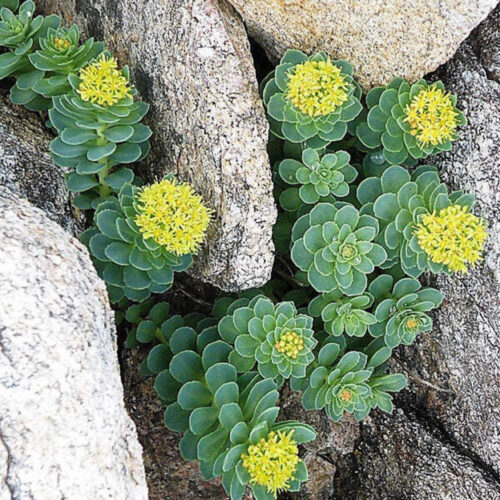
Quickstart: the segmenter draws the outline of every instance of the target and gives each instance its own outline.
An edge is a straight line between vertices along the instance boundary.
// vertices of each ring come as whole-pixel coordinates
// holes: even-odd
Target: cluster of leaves
[[[185,460],[198,460],[205,479],[220,477],[231,500],[241,500],[248,484],[257,500],[271,500],[280,491],[298,491],[308,472],[298,453],[298,446],[317,437],[313,428],[300,422],[279,420],[279,388],[288,380],[292,389],[301,392],[305,410],[323,410],[336,422],[347,412],[360,421],[374,408],[393,412],[392,394],[407,385],[404,375],[386,373],[393,348],[414,343],[418,334],[432,329],[429,311],[439,306],[443,298],[437,289],[422,287],[417,278],[425,271],[450,273],[478,260],[486,235],[483,222],[468,212],[475,198],[460,191],[450,193],[433,166],[420,166],[410,173],[407,167],[436,152],[449,150],[465,118],[456,107],[456,98],[446,93],[441,82],[430,85],[422,79],[412,85],[398,77],[386,87],[375,87],[364,99],[349,62],[332,60],[323,52],[311,56],[290,49],[260,87],[271,127],[269,146],[275,181],[275,194],[281,208],[274,234],[279,257],[275,272],[285,279],[243,296],[220,298],[209,316],[194,312],[184,317],[170,314],[169,304],[151,298],[171,288],[175,271],[187,270],[204,234],[211,215],[191,189],[182,189],[171,176],[145,189],[131,169],[121,166],[143,159],[148,154],[151,129],[140,123],[149,107],[136,99],[127,66],[121,70],[101,42],[90,39],[81,45],[78,27],[63,28],[59,16],[35,16],[33,1],[0,0],[0,45],[8,50],[0,56],[0,78],[15,76],[10,99],[32,110],[47,111],[57,137],[50,145],[55,164],[68,170],[67,187],[78,194],[73,203],[89,214],[90,227],[82,235],[100,276],[107,282],[110,299],[125,311],[119,317],[128,323],[127,347],[148,344],[152,347],[140,371],[155,378],[154,387],[165,408],[164,424],[170,429],[183,434],[179,447]]]

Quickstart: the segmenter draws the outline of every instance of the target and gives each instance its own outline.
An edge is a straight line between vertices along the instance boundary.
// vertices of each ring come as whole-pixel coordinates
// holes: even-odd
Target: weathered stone
[[[275,61],[289,48],[297,48],[309,53],[325,49],[334,58],[346,59],[355,65],[355,73],[363,87],[368,88],[378,84],[387,84],[393,77],[402,77],[413,81],[434,70],[450,58],[470,32],[497,5],[497,0],[428,0],[422,1],[392,0],[382,1],[376,0],[229,0],[241,15],[250,33],[264,48],[269,56]]]
[[[97,276],[86,250],[79,242],[46,217],[42,212],[1,186],[0,191],[0,379],[0,498],[50,500],[57,498],[80,499],[101,499],[105,498],[139,500],[148,498],[140,447],[134,425],[125,410],[116,349],[116,338],[113,315],[108,302],[105,286]]]
[[[197,462],[187,462],[182,459],[178,447],[181,435],[168,430],[163,423],[163,416],[165,408],[159,401],[153,388],[154,377],[145,378],[139,374],[139,366],[146,355],[146,350],[133,349],[124,351],[123,362],[125,401],[129,411],[136,424],[139,438],[144,449],[144,461],[149,489],[149,500],[189,500],[197,498],[204,498],[216,500],[222,500],[227,497],[219,479],[208,482],[203,480]]]
[[[475,51],[478,55],[481,63],[490,78],[500,83],[500,6],[496,6],[498,7],[490,14],[486,20],[482,22],[474,31],[470,40]]]
[[[130,64],[133,78],[143,99],[152,105],[147,121],[154,131],[151,156],[143,171],[148,178],[161,177],[168,171],[175,171],[182,179],[191,181],[216,213],[209,234],[209,241],[198,257],[192,273],[224,289],[233,291],[261,285],[269,279],[273,260],[272,228],[276,215],[272,192],[272,181],[266,149],[268,128],[258,90],[246,32],[237,14],[224,0],[170,0],[159,3],[146,0],[81,0],[75,4],[75,0],[42,0],[39,5],[44,13],[59,12],[69,21],[76,21],[86,33],[104,39],[123,64]]]
[[[500,496],[500,486],[490,475],[475,467],[473,461],[462,455],[452,446],[442,440],[417,421],[407,417],[400,409],[391,415],[374,412],[371,419],[365,420],[361,426],[361,440],[353,455],[354,467],[343,472],[347,474],[345,481],[338,481],[338,489],[331,498],[356,498],[370,500],[386,499],[425,500],[448,499],[485,499],[498,500]],[[356,479],[352,481],[354,474]]]
[[[83,229],[83,221],[81,215],[72,207],[69,193],[66,188],[62,170],[54,165],[51,159],[49,151],[49,142],[53,138],[44,126],[43,121],[38,114],[30,112],[23,108],[12,105],[7,96],[0,95],[0,184],[7,187],[19,196],[26,199],[45,212],[47,216],[75,235],[79,234]]]
[[[411,393],[401,392],[402,404],[418,409],[425,418],[436,422],[449,434],[450,438],[474,455],[488,467],[498,470],[500,462],[500,439],[498,432],[500,421],[500,408],[498,402],[498,365],[500,357],[500,259],[500,205],[498,195],[500,188],[500,85],[488,77],[469,44],[465,42],[454,58],[435,76],[442,78],[449,90],[457,94],[459,106],[464,110],[469,123],[461,132],[461,139],[455,142],[452,152],[434,157],[431,162],[439,167],[442,178],[450,187],[475,194],[477,198],[475,212],[489,220],[490,234],[484,263],[466,275],[449,277],[441,275],[433,279],[433,284],[445,295],[443,305],[434,313],[435,325],[433,331],[422,336],[415,345],[398,355],[414,380],[410,385]],[[417,379],[429,382],[436,387],[428,386]]]

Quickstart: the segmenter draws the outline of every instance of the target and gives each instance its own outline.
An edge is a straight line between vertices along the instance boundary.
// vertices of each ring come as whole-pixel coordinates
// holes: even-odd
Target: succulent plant
[[[169,318],[170,306],[167,302],[160,302],[153,305],[151,298],[137,304],[132,304],[126,309],[125,318],[127,322],[133,325],[128,331],[126,344],[129,349],[135,347],[141,343],[149,343],[155,340],[162,341],[161,327],[164,321]]]
[[[362,215],[350,204],[338,209],[332,204],[320,203],[296,222],[293,228],[291,257],[294,263],[303,271],[307,273],[307,280],[318,292],[330,292],[338,288],[344,294],[352,296],[363,294],[367,285],[367,274],[371,273],[387,259],[386,251],[378,244],[373,242],[379,231],[378,221],[370,215]]]
[[[451,150],[451,142],[457,138],[456,128],[466,123],[464,116],[456,107],[456,96],[446,93],[444,86],[440,81],[430,84],[421,79],[412,85],[400,78],[395,78],[385,87],[375,87],[368,94],[366,100],[369,110],[365,122],[360,123],[356,129],[357,136],[363,145],[370,149],[382,149],[386,161],[392,164],[401,164],[409,160],[413,162],[438,152]]]
[[[419,333],[432,330],[432,319],[425,313],[440,306],[443,299],[442,294],[434,288],[422,288],[418,280],[411,278],[403,278],[394,283],[394,279],[386,274],[378,276],[370,285],[369,290],[375,298],[376,302],[375,315],[378,322],[369,326],[371,335],[375,337],[384,337],[384,342],[388,347],[393,348],[401,344],[411,345]]]
[[[19,0],[0,0],[0,9],[2,8],[6,8],[10,10],[14,13],[16,12],[19,7]]]
[[[352,77],[353,68],[348,62],[339,60],[333,61],[322,51],[309,57],[299,50],[287,50],[276,68],[263,83],[263,99],[267,109],[272,133],[293,143],[303,143],[306,148],[322,149],[332,142],[341,140],[347,132],[347,123],[354,119],[360,112],[362,107],[359,101],[361,90]]]
[[[391,349],[382,344],[376,339],[365,350],[366,352],[351,351],[342,355],[343,349],[339,343],[327,339],[319,350],[316,361],[305,379],[292,379],[292,389],[303,391],[302,404],[306,410],[323,409],[332,420],[339,421],[345,412],[353,413],[357,420],[361,420],[367,416],[371,408],[380,407],[383,411],[392,412],[391,396],[387,392],[395,392],[400,390],[407,384],[404,376],[398,374],[390,375],[384,375],[387,361],[391,354]]]
[[[52,97],[59,96],[69,93],[72,89],[68,79],[69,74],[76,73],[104,51],[104,42],[94,42],[93,38],[89,38],[83,45],[79,45],[80,37],[80,32],[77,26],[73,25],[70,29],[64,28],[49,28],[45,36],[39,39],[40,48],[36,52],[29,54],[29,60],[32,65],[32,70],[22,75],[11,90],[11,98],[14,103],[22,104],[35,93],[46,99],[47,104],[46,109],[52,108]]]
[[[383,171],[381,177],[370,177],[361,182],[357,191],[357,197],[362,206],[361,213],[374,215],[380,221],[381,231],[376,241],[384,247],[388,255],[387,262],[381,266],[388,269],[399,262],[407,275],[417,278],[422,272],[429,270],[435,273],[442,271],[449,273],[458,270],[464,271],[466,262],[474,263],[479,259],[486,237],[485,223],[466,211],[474,204],[474,196],[460,191],[449,193],[446,185],[441,183],[435,167],[427,166],[419,166],[411,176],[405,168],[398,166],[392,166]],[[439,216],[444,209],[444,216]]]
[[[282,302],[276,305],[267,297],[260,295],[250,300],[240,301],[241,306],[236,309],[232,308],[228,314],[219,321],[219,335],[229,343],[235,346],[235,351],[229,356],[229,360],[240,373],[253,369],[256,363],[260,374],[266,378],[275,379],[279,385],[287,378],[291,376],[301,377],[305,376],[306,368],[314,359],[313,350],[317,342],[313,336],[312,323],[312,318],[303,314],[298,314],[294,302]]]
[[[210,327],[202,330],[184,327],[165,332],[162,342],[151,350],[147,362],[149,370],[156,375],[154,387],[162,402],[167,405],[164,421],[168,429],[184,433],[180,443],[181,454],[185,460],[199,460],[201,471],[206,480],[221,476],[223,485],[231,500],[241,500],[247,484],[251,486],[255,498],[264,500],[273,499],[279,490],[298,491],[301,482],[307,479],[307,471],[303,462],[299,459],[297,445],[315,439],[316,433],[311,427],[294,421],[276,422],[279,410],[275,405],[279,397],[276,385],[271,379],[262,379],[258,373],[250,371],[238,376],[236,368],[227,361],[232,347],[218,337],[217,327]]]
[[[349,164],[350,155],[344,151],[339,151],[335,153],[329,153],[321,157],[316,150],[306,149],[302,155],[302,163],[292,159],[284,159],[279,166],[280,177],[288,184],[301,186],[299,187],[291,187],[281,193],[280,202],[285,210],[296,210],[296,207],[302,203],[311,204],[317,203],[321,198],[331,195],[338,197],[346,197],[349,193],[349,185],[357,176],[357,170]]]
[[[157,204],[158,215],[166,215],[171,222],[173,214],[184,216],[189,234],[172,234],[172,228],[160,221],[158,225],[158,231],[153,230],[153,222],[148,226],[143,223],[142,228],[138,223],[144,213],[144,205],[141,196],[156,186],[168,183],[165,192],[180,192],[176,183],[170,179],[166,179],[160,183],[140,189],[129,184],[123,186],[117,199],[112,197],[108,200],[99,203],[94,215],[94,226],[83,234],[83,240],[88,246],[99,274],[108,285],[108,291],[113,302],[120,300],[125,295],[129,300],[142,301],[148,298],[151,293],[162,293],[169,289],[173,280],[173,273],[185,270],[192,264],[192,251],[196,251],[195,241],[202,239],[209,220],[209,210],[203,213],[200,198],[190,192],[190,199],[182,198],[179,205],[169,195]],[[190,223],[197,227],[197,234],[192,229]]]
[[[308,308],[309,314],[316,317],[321,315],[326,332],[334,336],[339,336],[344,333],[349,336],[362,337],[366,334],[368,327],[377,323],[377,318],[372,314],[366,311],[373,303],[373,297],[370,293],[366,293],[353,297],[345,296],[339,289],[334,291],[324,294],[318,296],[311,301]]]
[[[80,71],[80,78],[71,73],[68,78],[74,91],[53,99],[54,107],[48,113],[52,124],[60,134],[51,144],[51,152],[56,165],[73,169],[67,179],[68,189],[75,192],[85,192],[85,196],[78,197],[74,203],[81,209],[92,209],[92,201],[99,196],[104,197],[113,192],[118,192],[124,184],[133,180],[133,172],[127,168],[116,169],[117,165],[130,163],[143,159],[148,153],[151,130],[140,122],[150,107],[142,102],[134,102],[135,89],[129,87],[129,71],[127,67],[119,72],[116,62],[107,52],[103,52],[98,59]]]
[[[10,76],[18,77],[16,85],[11,92],[11,98],[14,103],[21,104],[34,111],[44,110],[50,108],[51,100],[42,97],[31,89],[32,83],[38,77],[28,57],[38,47],[39,39],[45,37],[49,29],[58,29],[61,21],[57,15],[51,15],[46,17],[40,16],[34,17],[35,5],[33,1],[28,0],[20,6],[17,15],[8,7],[14,7],[15,11],[19,2],[5,1],[0,11],[0,46],[6,47],[10,51],[0,55],[0,79]]]

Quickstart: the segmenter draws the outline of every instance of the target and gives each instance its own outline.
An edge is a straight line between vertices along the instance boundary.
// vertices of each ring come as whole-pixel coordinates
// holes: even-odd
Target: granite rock
[[[86,250],[78,241],[45,216],[43,212],[16,196],[4,187],[0,187],[0,374],[0,499],[23,499],[52,500],[56,498],[145,500],[148,496],[140,447],[134,425],[125,409],[116,350],[116,337],[113,314],[110,308],[104,284],[97,276]]]
[[[141,173],[150,180],[161,177],[169,171],[175,172],[181,179],[190,181],[215,211],[214,221],[209,229],[209,238],[190,273],[225,290],[233,291],[263,285],[270,277],[274,254],[272,232],[276,211],[272,195],[272,179],[266,150],[268,127],[257,87],[256,77],[246,32],[238,14],[223,0],[168,0],[159,3],[146,0],[43,0],[38,4],[43,13],[60,13],[68,23],[76,21],[86,34],[105,40],[122,64],[130,64],[133,79],[143,99],[152,105],[147,121],[153,130],[152,152]]]
[[[402,77],[414,81],[437,68],[452,56],[460,44],[497,4],[496,0],[269,0],[230,0],[241,15],[250,33],[266,51],[269,57],[275,61],[289,48],[301,49],[309,54],[323,49],[336,59],[346,59],[354,65],[355,73],[363,87],[367,89],[375,85],[386,84],[394,77]]]
[[[30,112],[25,109],[11,104],[9,98],[0,93],[0,184],[7,187],[19,196],[26,199],[45,212],[49,219],[53,220],[75,236],[79,234],[84,228],[83,217],[71,204],[70,194],[66,188],[62,170],[54,165],[51,159],[49,151],[49,143],[53,138],[44,126],[43,121],[38,114]]]

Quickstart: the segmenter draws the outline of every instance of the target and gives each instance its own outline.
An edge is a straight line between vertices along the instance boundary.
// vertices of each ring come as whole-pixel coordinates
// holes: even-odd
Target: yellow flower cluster
[[[339,399],[344,402],[347,402],[351,400],[353,395],[351,390],[346,388],[347,389],[343,389],[339,394]]]
[[[129,83],[118,67],[116,59],[112,57],[108,58],[102,53],[100,58],[80,71],[81,81],[78,92],[83,100],[98,104],[102,106],[110,106],[116,104],[122,99],[131,97]]]
[[[57,50],[61,52],[65,51],[66,50],[71,46],[71,42],[70,41],[63,38],[55,38],[54,41],[54,45]]]
[[[418,318],[414,316],[410,316],[406,319],[405,323],[405,327],[410,330],[415,330],[417,327],[418,329],[419,323],[420,323]]]
[[[297,358],[299,353],[303,350],[304,346],[304,342],[302,337],[296,333],[290,331],[286,331],[275,344],[275,347],[278,352],[282,353],[286,356],[295,359]]]
[[[451,271],[466,273],[468,263],[473,265],[481,259],[481,255],[487,236],[486,225],[485,221],[468,212],[468,207],[453,205],[441,210],[438,214],[427,214],[423,216],[415,231],[419,245],[427,254],[431,261],[446,265]]]
[[[157,243],[165,247],[169,252],[179,255],[197,253],[199,246],[204,239],[206,231],[210,221],[212,211],[204,205],[202,197],[196,194],[191,185],[184,183],[179,183],[175,180],[164,179],[160,182],[155,183],[142,189],[137,196],[138,214],[134,221],[145,238],[151,238]]]
[[[285,96],[291,101],[294,106],[302,112],[312,117],[323,116],[331,113],[348,100],[348,91],[349,85],[340,67],[334,65],[329,59],[326,61],[307,61],[294,67],[288,75],[289,80],[287,91]]]
[[[291,480],[299,462],[297,445],[293,438],[293,429],[287,433],[279,430],[276,432],[271,431],[266,438],[262,438],[256,445],[249,446],[247,453],[241,455],[244,467],[246,468],[251,478],[250,483],[260,485],[266,487],[268,491],[276,496],[277,492],[287,489],[290,485]]]
[[[421,146],[427,146],[430,144],[434,146],[455,138],[455,132],[457,125],[457,118],[458,114],[455,110],[449,93],[446,93],[434,84],[420,91],[412,100],[405,110],[407,117],[403,120],[409,123],[412,135],[416,137]]]

